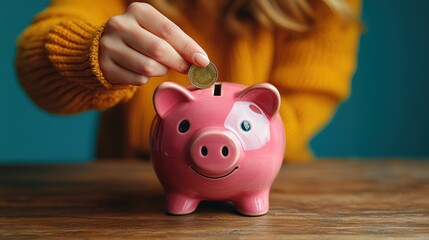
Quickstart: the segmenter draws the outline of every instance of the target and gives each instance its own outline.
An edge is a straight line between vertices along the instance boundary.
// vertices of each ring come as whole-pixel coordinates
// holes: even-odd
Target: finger
[[[135,28],[131,28],[131,30],[122,38],[127,45],[150,58],[152,58],[158,62],[179,72],[186,73],[189,68],[189,63],[168,43],[164,40],[158,37],[146,30],[141,28],[136,24]]]
[[[109,54],[114,62],[119,64],[121,66],[138,74],[150,77],[162,76],[168,73],[169,68],[153,59],[150,58],[136,51],[128,46],[122,41],[118,41],[118,42],[115,46],[111,48]]]
[[[103,56],[103,60],[100,62],[100,67],[103,74],[106,79],[107,80],[112,83],[117,83],[134,85],[139,86],[146,84],[149,78],[147,76],[141,75],[129,70],[124,68],[118,64],[114,62],[111,58],[107,56]],[[103,64],[101,64],[102,61]]]
[[[203,67],[207,66],[210,61],[205,52],[197,43],[170,20],[154,8],[148,4],[131,4],[129,7],[131,13],[133,13],[140,26],[168,42],[177,52],[189,62],[197,65]]]

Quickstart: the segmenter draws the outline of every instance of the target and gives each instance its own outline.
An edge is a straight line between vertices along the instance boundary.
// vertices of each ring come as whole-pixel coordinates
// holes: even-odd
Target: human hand
[[[136,85],[144,85],[150,77],[161,76],[165,75],[171,69],[182,73],[186,73],[192,63],[204,68],[210,62],[204,50],[190,37],[179,28],[179,27],[149,4],[143,3],[132,3],[128,7],[125,13],[110,18],[106,23],[104,32],[100,40],[99,53],[99,62],[101,70],[108,81],[112,83],[118,83]]]

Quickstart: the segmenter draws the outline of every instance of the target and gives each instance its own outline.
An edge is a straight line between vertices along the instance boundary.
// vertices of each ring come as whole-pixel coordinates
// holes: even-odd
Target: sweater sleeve
[[[308,146],[311,138],[329,122],[336,110],[337,106],[349,96],[352,77],[355,71],[360,27],[357,23],[346,25],[323,5],[319,5],[320,20],[312,31],[299,37],[289,37],[284,45],[285,35],[279,34],[276,44],[277,51],[271,81],[281,91],[282,101],[280,112],[283,119],[287,138],[286,151],[286,161],[300,161],[313,158]],[[360,14],[360,0],[348,1],[350,7],[356,14]]]
[[[112,16],[122,13],[125,7],[121,1],[111,1],[107,4],[101,0],[93,0],[89,1],[83,0],[54,0],[44,11],[39,14],[21,35],[17,42],[18,47],[15,61],[18,77],[22,86],[33,101],[42,108],[52,113],[65,114],[72,114],[91,109],[104,110],[130,98],[137,88],[128,85],[114,84],[109,83],[104,77],[98,64],[98,52],[99,40],[103,32],[104,23]]]

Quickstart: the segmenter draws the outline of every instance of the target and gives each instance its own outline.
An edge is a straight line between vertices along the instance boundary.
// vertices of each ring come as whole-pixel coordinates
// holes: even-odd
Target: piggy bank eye
[[[245,120],[241,122],[241,126],[240,124],[242,130],[246,132],[250,131],[251,129],[251,123],[247,120]]]
[[[190,128],[190,124],[188,120],[184,120],[182,121],[181,121],[178,128],[179,132],[183,133],[187,132]]]

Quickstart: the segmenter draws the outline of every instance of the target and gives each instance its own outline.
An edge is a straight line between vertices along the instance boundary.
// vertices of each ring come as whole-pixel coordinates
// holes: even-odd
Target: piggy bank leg
[[[267,213],[269,209],[269,192],[262,192],[264,193],[260,193],[252,195],[243,196],[233,201],[236,207],[236,208],[241,214],[249,216],[259,216],[263,215]]]
[[[172,193],[168,193],[166,196],[166,209],[168,213],[175,215],[183,215],[188,214],[194,212],[198,205],[200,201],[200,199],[193,198],[182,194]]]

